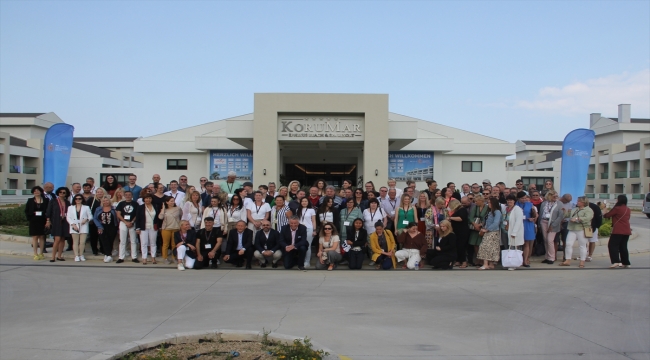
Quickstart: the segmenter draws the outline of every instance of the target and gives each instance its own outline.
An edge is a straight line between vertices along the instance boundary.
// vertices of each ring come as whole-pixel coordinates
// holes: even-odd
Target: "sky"
[[[562,140],[570,130],[589,126],[590,112],[616,118],[618,104],[631,104],[632,118],[650,118],[650,1],[99,1],[0,1],[0,112],[53,112],[75,128],[75,136],[149,136],[253,112],[253,93],[276,92],[305,93],[388,93],[389,111],[506,140]]]

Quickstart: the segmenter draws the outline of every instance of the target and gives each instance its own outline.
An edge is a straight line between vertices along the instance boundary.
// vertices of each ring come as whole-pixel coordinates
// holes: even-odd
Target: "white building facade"
[[[255,185],[299,180],[303,185],[310,185],[320,178],[337,187],[346,178],[358,186],[371,180],[378,189],[390,178],[398,179],[398,186],[404,187],[407,180],[415,180],[419,189],[424,189],[426,179],[435,179],[442,187],[451,180],[458,185],[490,179],[493,183],[506,180],[505,157],[514,153],[515,144],[436,123],[389,112],[388,94],[298,94],[272,93],[254,95],[254,113],[216,121],[149,137],[139,138],[134,141],[134,151],[143,155],[144,168],[133,171],[148,180],[154,172],[160,174],[165,183],[186,174],[191,185],[198,185],[198,179],[203,175],[215,180],[223,179],[229,171],[235,171],[241,180],[252,180]]]

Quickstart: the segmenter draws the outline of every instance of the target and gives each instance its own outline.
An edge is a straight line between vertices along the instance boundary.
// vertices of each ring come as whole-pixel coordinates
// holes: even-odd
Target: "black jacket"
[[[145,230],[146,228],[146,218],[147,214],[146,209],[146,205],[142,205],[137,208],[136,213],[136,220],[135,224],[136,230]],[[160,209],[157,206],[152,204],[153,208],[154,208],[155,214],[153,221],[154,224],[158,224],[158,217]]]
[[[230,230],[228,234],[226,247],[226,251],[225,255],[228,255],[236,251],[237,251],[238,241],[238,232],[236,228]],[[243,232],[242,242],[242,246],[247,250],[253,248],[253,231],[247,228]]]
[[[263,230],[258,231],[255,236],[255,240],[254,245],[256,250],[260,252],[260,253],[266,250],[269,250],[274,252],[280,249],[280,233],[274,229],[270,229],[268,239],[267,238]]]
[[[437,238],[434,239],[434,244],[431,246],[435,249],[436,246],[439,246],[441,250],[438,252],[444,254],[450,254],[455,257],[457,255],[456,250],[456,235],[452,232],[446,236],[439,239]]]
[[[363,226],[359,231],[359,237],[358,235],[356,242],[355,240],[355,236],[356,232],[351,228],[353,227],[348,227],[346,231],[347,238],[346,241],[349,240],[353,242],[354,243],[349,246],[353,247],[358,247],[356,246],[362,247],[366,246],[368,237],[367,232]]]
[[[310,246],[307,240],[307,230],[304,225],[300,224],[298,227],[295,237],[295,241],[294,246],[297,248],[302,246],[306,247]],[[291,230],[290,225],[285,225],[281,228],[280,235],[280,241],[279,239],[280,246],[283,251],[285,247],[291,245],[292,241]]]
[[[187,230],[186,237],[184,242],[191,245],[196,246],[196,233],[194,229]],[[180,230],[174,233],[174,251],[177,244],[183,242]],[[193,258],[197,257],[196,251],[192,250],[188,247],[186,251],[186,256]]]
[[[589,206],[593,212],[593,217],[591,223],[592,230],[598,229],[602,224],[603,220],[602,212],[599,206],[596,204],[589,202]]]
[[[339,225],[340,227],[340,211],[337,207],[332,207],[331,211],[333,215],[333,224],[337,229],[340,233]],[[320,214],[317,209],[316,213],[316,217],[317,227],[319,230],[322,226],[320,218]]]

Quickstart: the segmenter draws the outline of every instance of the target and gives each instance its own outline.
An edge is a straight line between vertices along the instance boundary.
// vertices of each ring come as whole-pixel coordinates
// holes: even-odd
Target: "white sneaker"
[[[108,261],[106,262],[110,262],[109,263],[113,261],[113,258],[110,256],[108,256]]]
[[[74,260],[75,262],[79,262],[80,261],[80,257],[79,256],[75,256]]]
[[[185,269],[185,268],[182,263],[179,263],[177,268],[179,269],[177,270],[184,271]]]
[[[591,256],[587,256],[586,258],[586,262],[591,262],[592,261],[592,257]]]
[[[82,262],[87,260],[85,258],[83,255],[82,255],[79,257]]]
[[[369,266],[371,266],[375,265],[375,262],[374,261],[370,261]]]
[[[513,271],[516,269],[514,268],[508,268],[509,271]]]
[[[109,257],[105,255],[104,258],[103,262],[106,263],[110,262],[109,261],[108,258]]]
[[[218,258],[216,264],[219,265],[221,265],[221,262]]]

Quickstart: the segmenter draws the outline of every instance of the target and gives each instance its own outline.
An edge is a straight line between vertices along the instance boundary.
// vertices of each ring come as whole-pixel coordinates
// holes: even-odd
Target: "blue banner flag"
[[[569,193],[572,197],[572,203],[575,204],[579,195],[584,197],[588,170],[594,143],[595,133],[593,130],[585,129],[576,129],[569,133],[565,138],[563,142],[560,192],[560,196]]]
[[[50,127],[45,135],[44,144],[43,175],[43,182],[50,182],[54,184],[55,189],[66,185],[68,171],[73,142],[73,137],[74,127],[68,124],[59,123]]]

